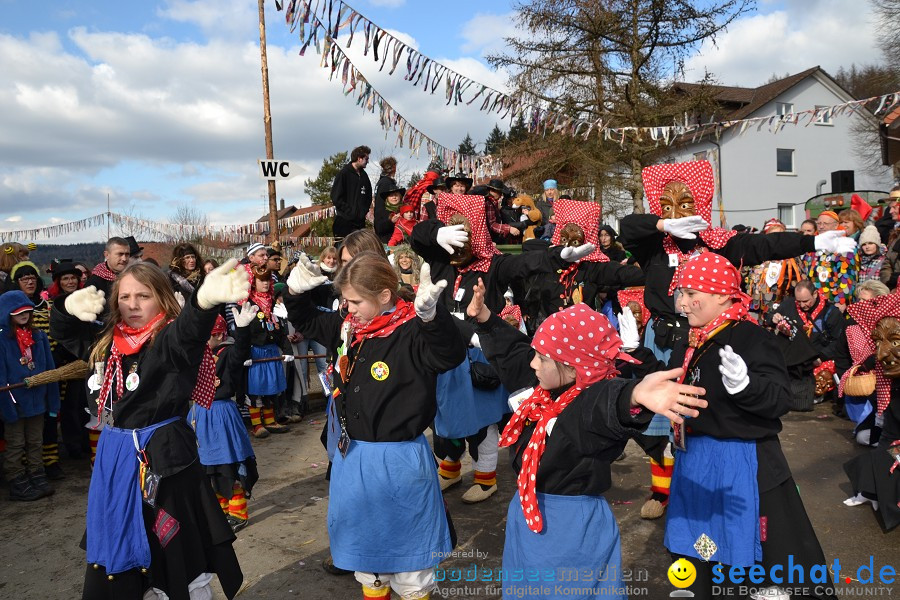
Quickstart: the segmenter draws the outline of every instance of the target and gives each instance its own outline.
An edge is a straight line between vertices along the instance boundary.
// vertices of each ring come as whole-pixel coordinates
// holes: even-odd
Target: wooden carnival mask
[[[567,223],[562,229],[560,233],[560,243],[562,246],[577,247],[583,245],[585,242],[585,236],[581,227],[574,223]]]
[[[468,235],[467,241],[460,247],[456,248],[450,258],[450,264],[457,268],[465,267],[475,259],[472,247],[472,236],[473,232],[472,227],[468,219],[462,215],[456,212],[450,219],[448,225],[463,225]]]
[[[639,333],[643,332],[644,327],[643,316],[643,310],[641,306],[638,302],[634,301],[627,302],[626,308],[631,311],[635,319],[638,329]]]
[[[882,365],[885,376],[891,378],[900,378],[900,319],[893,317],[883,317],[876,325],[871,335],[876,347],[876,357]]]
[[[664,189],[659,199],[662,219],[679,218],[696,215],[695,202],[694,197],[691,191],[684,182],[676,181],[671,181],[665,185]]]

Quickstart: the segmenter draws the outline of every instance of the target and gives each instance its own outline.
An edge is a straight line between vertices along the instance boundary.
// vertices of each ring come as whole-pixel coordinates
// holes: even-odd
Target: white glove
[[[591,254],[596,248],[593,244],[587,243],[573,248],[574,247],[567,246],[563,248],[560,255],[562,259],[568,262],[575,262]]]
[[[244,361],[243,366],[248,367],[252,366],[253,362],[252,358]]]
[[[231,311],[233,316],[236,327],[246,327],[253,321],[256,316],[259,309],[256,305],[253,305],[248,301],[244,302],[239,312],[236,307],[231,307]]]
[[[845,231],[834,230],[823,232],[815,236],[814,246],[816,251],[821,251],[834,254],[844,254],[854,252],[857,245],[854,239],[845,237]]]
[[[283,362],[287,363],[292,362],[296,359],[294,355],[283,355]]]
[[[520,222],[525,222],[530,220],[528,215],[522,214],[519,219]]]
[[[309,260],[308,256],[303,254],[289,276],[287,282],[288,287],[292,293],[299,294],[313,289],[327,282],[329,277],[322,275],[320,267]]]
[[[91,322],[96,320],[98,316],[103,310],[105,303],[105,292],[96,290],[98,289],[92,285],[87,287],[73,292],[67,296],[64,303],[65,310],[71,315],[85,322]]]
[[[176,300],[181,308],[183,308],[185,304],[185,299],[183,294],[179,291],[175,291],[174,294]]]
[[[238,271],[234,270],[237,265],[237,260],[232,258],[210,272],[205,278],[196,295],[198,305],[201,309],[208,310],[220,304],[239,301],[245,299],[249,293],[250,283],[246,272],[242,269]]]
[[[468,240],[468,234],[461,223],[457,225],[440,227],[437,232],[437,243],[449,254],[453,254],[455,248],[461,248]]]
[[[420,275],[420,280],[414,303],[415,309],[417,314],[422,321],[428,322],[434,319],[437,304],[443,291],[447,285],[447,280],[442,280],[435,284],[431,279],[430,267],[428,263],[424,263],[421,268]]]
[[[695,233],[706,230],[710,225],[700,216],[689,216],[680,218],[670,219],[663,220],[663,230],[674,237],[685,239],[696,239]]]
[[[474,333],[469,341],[470,345],[481,350],[480,339],[477,333]]]
[[[732,395],[736,394],[744,390],[750,382],[746,364],[742,358],[737,354],[733,350],[728,344],[718,351],[722,362],[719,368],[722,378],[722,382],[727,392]]]
[[[640,344],[640,337],[638,332],[638,328],[635,317],[631,310],[626,309],[622,313],[618,314],[619,330],[619,335],[622,341],[622,350],[628,352],[636,349]]]

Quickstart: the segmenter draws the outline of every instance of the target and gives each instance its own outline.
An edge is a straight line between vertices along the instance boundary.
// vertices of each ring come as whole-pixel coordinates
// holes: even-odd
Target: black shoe
[[[240,530],[246,527],[248,523],[248,519],[242,519],[235,517],[231,515],[227,515],[226,518],[233,532],[236,533]]]
[[[53,495],[55,491],[51,485],[44,471],[29,473],[29,478],[32,485],[34,487],[41,493],[41,497]]]
[[[27,473],[22,473],[10,481],[10,500],[15,501],[34,501],[44,496],[32,483]]]
[[[331,557],[329,557],[323,561],[322,566],[323,570],[330,575],[339,576],[347,575],[353,573],[353,571],[342,569],[335,566]]]
[[[66,476],[58,461],[49,465],[45,465],[44,470],[47,479],[54,481],[64,479]]]

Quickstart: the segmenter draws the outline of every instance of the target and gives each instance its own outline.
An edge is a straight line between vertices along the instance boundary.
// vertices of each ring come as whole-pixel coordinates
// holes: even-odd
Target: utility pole
[[[260,43],[263,96],[266,156],[269,161],[274,159],[271,116],[269,94],[269,84],[267,60],[264,6],[264,0],[258,0]],[[276,186],[274,180],[268,180],[268,191],[270,243],[278,241]]]

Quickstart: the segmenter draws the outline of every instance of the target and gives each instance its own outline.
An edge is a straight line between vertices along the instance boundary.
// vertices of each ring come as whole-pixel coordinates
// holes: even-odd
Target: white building
[[[864,171],[861,160],[854,155],[853,122],[864,118],[871,119],[873,129],[879,124],[870,113],[848,113],[838,116],[822,118],[806,127],[807,115],[797,125],[786,124],[775,133],[770,132],[768,122],[759,127],[752,125],[741,135],[739,126],[724,129],[718,140],[711,134],[693,143],[674,147],[669,157],[674,162],[709,158],[721,180],[723,202],[728,225],[743,224],[760,228],[766,219],[778,217],[790,228],[798,226],[806,216],[803,205],[806,200],[820,193],[832,192],[832,171],[854,171],[855,190],[889,191],[892,185],[891,168],[884,167],[883,172],[874,177]],[[818,66],[757,88],[713,86],[714,97],[720,108],[711,120],[725,121],[787,114],[849,102],[855,99]],[[678,87],[689,93],[698,85],[679,83]],[[718,225],[716,206],[714,202],[714,225]]]

